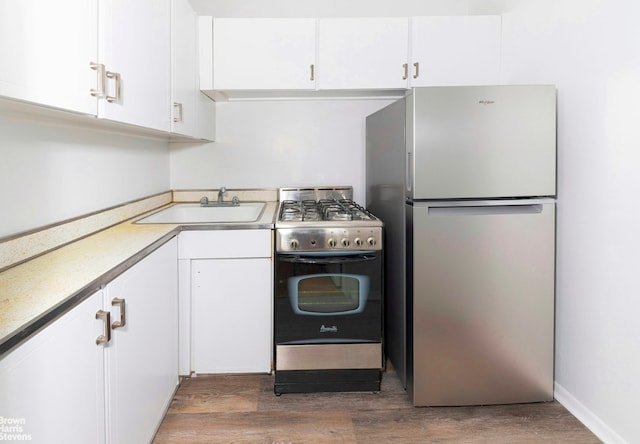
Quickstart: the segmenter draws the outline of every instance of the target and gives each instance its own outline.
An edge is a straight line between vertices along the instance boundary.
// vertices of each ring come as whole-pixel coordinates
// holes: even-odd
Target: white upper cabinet
[[[315,90],[316,19],[282,18],[222,18],[213,20],[213,90]]]
[[[109,120],[167,132],[171,130],[171,68],[170,64],[171,0],[139,0],[134,2],[123,0],[63,0],[54,2],[45,0],[0,0],[0,95],[54,108],[95,116]]]
[[[287,97],[314,97],[308,91],[315,91],[324,96],[335,93],[344,98],[344,91],[399,91],[418,86],[498,84],[499,80],[501,45],[501,16],[434,16],[428,17],[291,19],[287,18],[235,18],[213,19],[212,49],[201,47],[201,88],[214,98]]]
[[[318,59],[318,89],[403,89],[407,87],[406,70],[408,58],[408,18],[324,18],[319,20]]]
[[[411,54],[409,70],[409,86],[479,85],[486,84],[497,84],[499,80],[501,40],[501,16],[435,16],[433,17],[411,17]]]
[[[171,68],[170,64],[171,28],[171,7],[170,0],[112,0],[100,2],[99,21],[99,46],[100,62],[106,70],[105,89],[106,100],[99,100],[98,117],[139,126],[168,132],[171,128]]]
[[[211,140],[215,139],[215,103],[200,91],[199,82],[198,34],[199,24],[199,19],[187,0],[172,0],[171,43],[172,89],[172,102],[173,106],[171,128],[172,133],[202,139]]]
[[[90,68],[90,62],[97,62],[97,0],[0,0],[0,95],[12,98],[86,114],[96,114],[97,106],[96,99],[90,95],[89,90],[96,87],[96,75]]]

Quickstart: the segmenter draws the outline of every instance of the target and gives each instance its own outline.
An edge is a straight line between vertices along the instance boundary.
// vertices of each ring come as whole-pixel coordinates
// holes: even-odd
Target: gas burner
[[[369,250],[381,250],[382,222],[368,211],[352,200],[352,187],[333,187],[327,188],[293,189],[280,189],[280,208],[276,225],[276,251],[297,251],[318,252],[339,250],[344,251]]]
[[[320,199],[319,201],[309,200],[296,201],[292,200],[287,200],[282,202],[279,216],[279,220],[287,222],[337,221],[372,221],[377,220],[374,216],[361,206],[349,199]]]

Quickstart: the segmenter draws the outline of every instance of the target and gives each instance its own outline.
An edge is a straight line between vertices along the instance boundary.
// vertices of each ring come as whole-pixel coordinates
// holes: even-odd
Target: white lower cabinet
[[[192,261],[193,329],[193,364],[195,373],[248,373],[271,372],[271,313],[270,286],[271,260],[267,258],[246,258],[244,259],[216,259]]]
[[[186,231],[179,234],[180,282],[180,303],[181,321],[190,321],[190,329],[181,324],[181,374],[200,373],[270,373],[272,360],[272,233],[270,229],[244,230]],[[185,313],[190,313],[190,317],[185,320]]]
[[[177,295],[177,242],[174,238],[107,285],[104,291],[107,308],[111,310],[112,332],[111,342],[105,347],[106,356],[107,429],[108,442],[115,444],[136,444],[150,442],[171,400],[178,382],[178,328]],[[122,322],[121,313],[125,313],[124,326],[115,328],[116,322]]]
[[[118,444],[151,442],[178,383],[178,355],[176,238],[174,238],[15,349],[0,359],[0,418],[0,440],[16,434],[13,439],[39,443]]]
[[[98,291],[46,328],[0,359],[0,416],[3,422],[0,426],[0,434],[7,442],[27,441],[33,443],[104,444],[105,439],[104,347],[96,345],[96,338],[104,332],[104,322],[95,318],[97,311],[103,308],[103,291]]]

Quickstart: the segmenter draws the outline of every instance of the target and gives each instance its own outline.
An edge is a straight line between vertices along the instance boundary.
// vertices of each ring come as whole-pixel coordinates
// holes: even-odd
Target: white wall
[[[127,136],[69,126],[57,126],[50,123],[27,121],[0,112],[0,238],[85,214],[169,189],[169,151],[167,142]]]
[[[286,186],[339,185],[350,185],[354,187],[354,199],[364,203],[365,177],[365,117],[391,102],[388,100],[321,100],[317,101],[284,101],[222,102],[217,104],[217,129],[216,142],[204,145],[192,144],[171,144],[171,187],[175,189],[228,187],[226,188],[276,188]]]
[[[640,397],[640,266],[640,207],[637,200],[640,187],[640,35],[640,2],[633,0],[507,0],[503,21],[503,75],[506,83],[556,83],[558,91],[559,113],[558,117],[559,169],[556,376],[557,397],[607,442],[640,443],[640,425],[637,402]]]

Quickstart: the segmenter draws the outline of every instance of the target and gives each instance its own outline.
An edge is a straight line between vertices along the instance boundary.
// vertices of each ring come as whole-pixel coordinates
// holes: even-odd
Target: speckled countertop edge
[[[260,220],[249,223],[203,224],[183,226],[175,224],[139,224],[133,223],[147,213],[81,239],[4,271],[0,274],[0,358],[4,355],[81,302],[122,272],[183,230],[205,230],[274,228],[277,202],[268,202]]]

